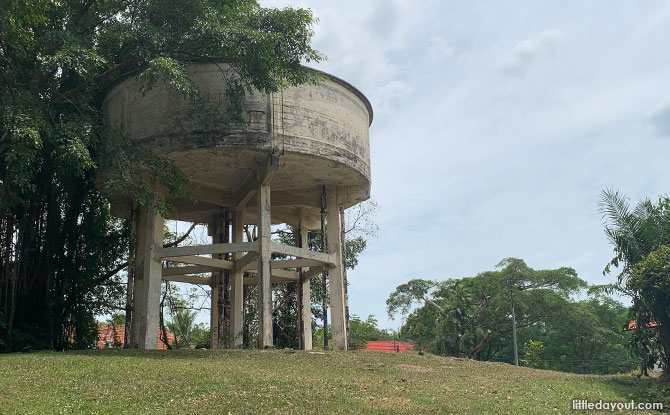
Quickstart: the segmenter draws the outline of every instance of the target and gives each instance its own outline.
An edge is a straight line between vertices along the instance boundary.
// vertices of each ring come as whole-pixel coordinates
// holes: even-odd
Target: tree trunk
[[[159,323],[160,333],[160,337],[165,345],[166,345],[167,349],[172,349],[172,345],[170,345],[168,340],[167,333],[165,326],[164,317],[164,309],[165,301],[168,295],[169,286],[169,282],[165,281],[165,292],[161,300],[160,304]],[[175,336],[175,342],[176,340],[176,334]]]
[[[492,334],[491,330],[488,330],[486,335],[485,335],[477,346],[469,353],[469,357],[477,356],[484,348],[489,343],[492,338]]]
[[[658,310],[654,315],[654,319],[657,323],[663,346],[662,361],[661,360],[662,370],[662,378],[666,381],[670,381],[670,318],[665,317],[664,310]]]

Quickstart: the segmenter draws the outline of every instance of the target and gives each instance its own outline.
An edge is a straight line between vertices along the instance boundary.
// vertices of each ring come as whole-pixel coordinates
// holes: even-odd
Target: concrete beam
[[[338,257],[336,253],[324,253],[282,244],[275,242],[271,242],[271,250],[273,252],[305,259],[310,259],[318,261],[329,266],[337,266]]]
[[[202,277],[190,275],[163,275],[163,281],[167,281],[187,283],[199,285],[207,285],[211,286],[212,282],[212,277]]]
[[[166,258],[184,256],[210,254],[218,254],[242,252],[249,252],[258,251],[258,241],[253,242],[237,243],[219,243],[207,245],[198,245],[179,247],[161,248],[156,250],[156,256],[159,258]]]
[[[235,266],[234,262],[218,259],[206,257],[191,255],[192,256],[187,256],[169,257],[169,261],[182,263],[187,264],[206,266],[216,269],[232,270]]]
[[[235,260],[235,269],[237,270],[244,271],[250,268],[255,268],[258,266],[254,263],[258,261],[257,260],[258,252],[250,252],[240,258]]]
[[[172,267],[163,267],[162,272],[163,280],[169,280],[165,277],[184,275],[201,274],[211,272],[216,270],[217,268],[209,266],[197,265],[192,266]]]
[[[298,281],[299,277],[298,272],[294,271],[290,271],[281,269],[271,269],[272,282],[277,282],[274,278],[279,278],[283,280],[280,282],[293,281]],[[258,274],[258,270],[256,269],[245,271],[252,274]]]
[[[323,266],[323,262],[318,260],[310,259],[295,259],[291,260],[274,260],[270,263],[272,268],[297,268],[317,266]]]
[[[297,279],[293,278],[294,277],[288,278],[287,278],[279,276],[274,276],[270,279],[272,283],[280,283],[293,282],[293,283],[297,282]],[[249,276],[251,277],[245,277],[243,280],[244,285],[257,285],[258,283],[258,278],[254,276]]]
[[[278,158],[270,154],[264,162],[259,167],[255,174],[248,175],[241,185],[237,187],[233,193],[234,208],[244,208],[258,190],[259,186],[269,186],[279,167]]]
[[[323,266],[319,267],[312,267],[307,271],[304,272],[303,277],[304,279],[309,280],[310,280],[316,276],[321,274],[324,270]]]

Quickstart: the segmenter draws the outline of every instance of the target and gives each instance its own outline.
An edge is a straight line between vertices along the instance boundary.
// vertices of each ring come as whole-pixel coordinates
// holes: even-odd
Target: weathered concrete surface
[[[331,311],[331,321],[332,343],[333,350],[347,350],[347,343],[345,319],[345,296],[343,276],[343,263],[340,233],[340,220],[338,200],[338,193],[336,187],[331,187],[326,189],[327,233],[327,251],[337,256],[337,265],[328,270]]]
[[[279,171],[272,182],[273,205],[281,208],[283,199],[286,206],[318,207],[315,190],[322,185],[337,186],[343,189],[340,204],[349,207],[369,197],[370,181],[369,127],[372,117],[372,110],[366,98],[348,83],[326,74],[318,85],[304,85],[288,88],[278,93],[267,95],[259,93],[247,95],[243,105],[244,126],[230,122],[226,96],[226,65],[208,64],[193,64],[188,67],[204,100],[203,108],[194,107],[177,92],[160,83],[143,95],[136,77],[128,78],[111,89],[103,104],[103,111],[108,128],[145,143],[155,150],[168,155],[201,188],[199,192],[207,202],[210,193],[230,194],[253,173],[271,149],[282,152]],[[202,222],[207,215],[199,208],[174,218]],[[115,199],[114,195],[109,195],[113,202],[124,203]],[[283,216],[295,217],[291,211]]]
[[[139,207],[137,255],[137,266],[134,284],[134,306],[132,336],[132,347],[143,349],[156,349],[158,339],[157,334],[159,330],[159,312],[162,276],[162,262],[154,257],[154,249],[162,247],[164,233],[162,216],[156,213],[153,203]]]

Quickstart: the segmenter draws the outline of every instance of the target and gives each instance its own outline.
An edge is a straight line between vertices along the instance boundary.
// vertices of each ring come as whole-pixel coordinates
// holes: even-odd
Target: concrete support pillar
[[[259,247],[258,260],[258,304],[259,326],[259,348],[273,347],[272,316],[272,297],[271,274],[271,215],[270,186],[261,184],[258,188],[257,197],[258,212],[257,223]]]
[[[218,348],[223,349],[230,348],[231,341],[230,330],[230,271],[221,269],[217,272],[218,284],[218,301],[217,305],[218,319]],[[221,244],[230,242],[230,218],[228,209],[223,209],[217,220],[217,238],[216,243]],[[223,259],[230,260],[229,254],[219,254],[217,259]]]
[[[218,347],[218,291],[218,272],[216,273],[212,273],[211,298],[210,309],[210,349],[217,349]]]
[[[300,345],[301,350],[312,350],[312,335],[311,300],[310,296],[311,290],[309,278],[303,279],[303,275],[307,268],[303,268],[300,272],[300,279],[297,283],[297,292],[299,308],[298,313],[298,318]],[[301,213],[299,220],[299,226],[297,232],[297,245],[302,248],[308,249],[308,231],[303,225],[304,221]]]
[[[163,238],[164,232],[163,228],[164,220],[161,215],[157,213],[153,202],[149,202],[145,205],[138,208],[136,273],[134,288],[134,294],[132,338],[133,346],[142,349],[157,349],[159,322],[159,314],[162,274],[162,261],[154,255],[156,248],[163,247]]]
[[[341,245],[340,230],[340,217],[337,191],[337,187],[328,187],[326,194],[327,228],[328,253],[337,255],[337,266],[330,268],[328,273],[330,282],[329,286],[331,311],[331,330],[333,350],[347,350],[347,343],[345,319],[345,299]]]
[[[217,349],[219,344],[218,335],[218,297],[219,291],[218,280],[218,271],[211,273],[211,279],[212,283],[211,286],[210,317],[210,349]],[[213,244],[217,243],[217,229],[216,229],[218,221],[208,224],[208,233],[212,238],[212,242]]]
[[[135,277],[136,273],[137,257],[137,237],[138,215],[138,211],[135,200],[131,203],[130,216],[129,256],[127,272],[126,312],[125,315],[125,333],[123,348],[129,348],[133,347],[133,331],[132,316]]]
[[[241,348],[243,341],[242,335],[243,331],[244,303],[243,270],[233,270],[231,274],[231,327],[233,340],[231,345],[235,348]],[[232,243],[239,243],[243,242],[244,227],[243,218],[243,211],[239,208],[233,211],[232,218]],[[243,256],[243,253],[235,253],[233,259],[237,260]]]

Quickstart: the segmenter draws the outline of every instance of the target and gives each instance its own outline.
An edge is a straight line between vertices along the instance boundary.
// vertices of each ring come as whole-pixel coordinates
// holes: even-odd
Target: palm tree
[[[190,311],[186,309],[179,309],[171,313],[171,321],[167,323],[167,327],[175,336],[173,347],[177,348],[188,348],[193,344],[192,339],[195,320],[197,313],[194,311]]]
[[[598,287],[601,291],[610,292],[616,291],[631,296],[633,304],[630,313],[631,319],[636,321],[634,334],[632,338],[634,348],[649,356],[660,356],[664,366],[664,376],[670,376],[670,314],[668,310],[670,295],[670,285],[657,282],[670,279],[670,275],[661,275],[667,264],[663,263],[669,257],[665,254],[670,247],[670,198],[661,198],[656,205],[648,200],[643,200],[632,210],[627,198],[617,191],[607,190],[602,192],[599,208],[605,222],[605,232],[613,248],[615,256],[606,266],[603,273],[608,275],[615,267],[620,269],[616,283]],[[654,362],[656,358],[647,358],[644,365],[648,366]]]

